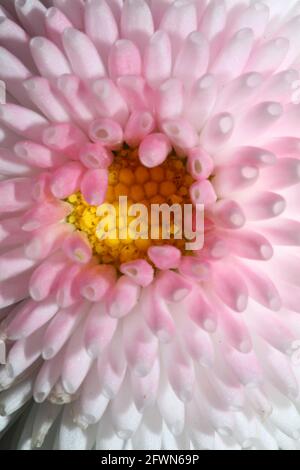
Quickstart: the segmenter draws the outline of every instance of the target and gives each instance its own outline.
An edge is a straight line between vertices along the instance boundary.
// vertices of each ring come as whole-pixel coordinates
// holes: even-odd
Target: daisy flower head
[[[14,446],[18,449],[154,449],[221,450],[225,449],[300,450],[300,162],[299,99],[300,35],[300,4],[291,0],[0,0],[0,79],[6,88],[6,102],[0,105],[0,360],[0,437],[15,423],[19,426]]]

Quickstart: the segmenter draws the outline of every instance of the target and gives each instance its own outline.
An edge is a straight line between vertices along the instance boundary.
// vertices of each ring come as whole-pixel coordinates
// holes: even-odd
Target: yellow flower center
[[[119,213],[119,196],[128,196],[128,213],[133,204],[139,203],[147,207],[149,214],[149,226],[151,224],[150,210],[151,204],[166,204],[170,206],[178,204],[183,208],[183,204],[191,204],[189,189],[194,180],[187,171],[185,158],[180,158],[173,151],[162,165],[149,169],[145,167],[140,163],[137,150],[125,148],[115,153],[114,161],[109,168],[109,184],[105,202],[113,205],[116,211],[116,220],[117,234],[121,233],[124,223]],[[152,245],[161,245],[166,244],[175,246],[183,252],[185,251],[185,238],[175,239],[176,225],[171,220],[169,239],[162,238],[161,225],[158,229],[159,239],[143,238],[137,238],[127,230],[126,237],[122,237],[101,239],[97,229],[101,220],[97,207],[87,204],[80,192],[68,197],[68,202],[73,206],[73,210],[67,220],[76,227],[76,229],[85,233],[92,247],[94,255],[98,257],[100,263],[113,264],[117,267],[122,263],[138,259],[148,259],[147,250]],[[128,214],[128,222],[132,221],[133,217]],[[149,235],[151,231],[149,227]]]

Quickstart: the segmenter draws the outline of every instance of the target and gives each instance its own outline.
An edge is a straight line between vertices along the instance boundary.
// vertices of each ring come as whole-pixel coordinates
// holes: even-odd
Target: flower
[[[299,5],[296,1],[198,0],[49,0],[2,0],[0,10],[0,79],[6,83],[8,103],[0,106],[0,282],[0,348],[6,347],[7,363],[0,368],[0,435],[22,416],[18,448],[89,449],[299,449],[300,430],[299,397],[300,374],[299,257],[300,107],[294,97],[299,79]],[[135,240],[132,235],[104,240],[99,236],[97,206],[110,202],[119,211],[117,197],[127,195],[132,202],[205,205],[204,248],[193,253],[185,251],[183,240]],[[118,227],[124,227],[119,214]]]

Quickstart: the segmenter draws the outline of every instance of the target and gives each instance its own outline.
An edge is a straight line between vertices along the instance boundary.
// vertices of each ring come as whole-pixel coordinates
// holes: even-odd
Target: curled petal
[[[115,121],[107,118],[104,118],[93,121],[90,126],[89,132],[91,139],[95,142],[99,142],[106,147],[113,150],[117,148],[121,145],[123,138],[123,131],[120,125]]]
[[[92,250],[88,241],[87,237],[83,234],[79,232],[75,232],[65,238],[62,248],[67,257],[72,261],[82,264],[87,264],[91,260],[92,256]]]
[[[139,145],[144,138],[154,131],[155,127],[155,121],[153,116],[150,112],[146,111],[136,111],[138,112],[133,112],[127,122],[124,133],[124,138],[127,144],[132,147]]]
[[[135,261],[124,263],[120,266],[120,270],[123,274],[132,279],[139,285],[142,287],[146,287],[152,283],[154,275],[154,270],[146,260],[142,260]]]
[[[71,64],[74,73],[83,80],[88,81],[103,77],[106,73],[104,65],[93,43],[86,34],[73,28],[64,29],[63,38],[63,44],[68,58]]]
[[[140,75],[142,66],[140,53],[136,45],[130,40],[123,39],[117,41],[111,49],[109,57],[109,73],[112,78],[116,78],[129,75],[129,76]]]
[[[80,292],[83,297],[92,302],[97,302],[103,299],[104,297],[113,286],[116,280],[116,273],[114,268],[110,266],[93,266],[83,272],[81,276],[80,275],[79,286]]]
[[[145,50],[144,57],[144,73],[148,83],[152,86],[157,87],[166,80],[170,77],[172,68],[172,54],[171,45],[169,37],[166,32],[162,31],[156,31],[152,36]]]
[[[109,314],[114,318],[119,318],[123,317],[129,313],[136,305],[138,301],[140,294],[140,287],[132,280],[128,276],[122,275],[124,276],[120,277],[116,284],[111,291],[107,301],[107,306]]]
[[[98,169],[94,170],[90,170],[86,172],[81,182],[80,188],[85,199],[88,203],[92,205],[97,206],[101,205],[105,200],[105,196],[107,191],[108,185],[108,175],[107,170]]]
[[[87,140],[87,138],[81,130],[75,126],[71,124],[54,124],[46,129],[43,134],[43,143],[53,150],[64,154],[72,159],[78,159],[79,146],[85,144]]]
[[[63,199],[78,191],[80,187],[81,181],[84,174],[84,168],[80,162],[70,162],[60,167],[54,172],[52,174],[50,178],[50,189],[53,195],[54,196],[60,199]]]
[[[35,37],[30,41],[31,52],[34,59],[35,63],[41,74],[43,76],[49,79],[57,78],[61,75],[71,73],[71,70],[67,60],[61,50],[53,43],[49,40],[43,37]]]
[[[180,262],[181,256],[180,250],[175,247],[171,246],[161,246],[163,247],[158,246],[156,247],[154,246],[149,248],[148,253],[149,257],[156,267],[162,270],[175,269],[177,268]]]
[[[100,55],[107,58],[108,51],[118,38],[119,33],[117,24],[112,11],[107,2],[103,1],[93,0],[88,2],[85,8],[85,30],[87,34],[93,41]]]
[[[87,144],[81,149],[80,153],[80,157],[79,157],[81,161],[87,168],[92,169],[106,169],[112,164],[113,158],[112,152],[104,147],[99,142],[94,144]]]
[[[170,140],[163,134],[158,133],[154,133],[144,138],[139,148],[139,155],[140,159],[144,166],[149,168],[153,167],[158,166],[165,161],[168,155],[171,150]]]
[[[198,144],[198,136],[194,128],[186,121],[182,119],[175,119],[173,120],[165,121],[162,126],[162,128],[173,144],[177,146],[182,149],[190,149],[194,147]]]

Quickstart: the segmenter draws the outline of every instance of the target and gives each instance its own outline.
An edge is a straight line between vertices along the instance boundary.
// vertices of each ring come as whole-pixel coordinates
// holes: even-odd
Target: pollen
[[[119,180],[122,184],[123,183],[128,186],[132,185],[135,181],[135,177],[133,171],[129,168],[122,168],[119,174]]]
[[[142,184],[146,183],[150,179],[150,175],[148,169],[142,166],[138,166],[135,172],[135,178],[137,183]]]
[[[134,202],[139,202],[143,200],[145,196],[145,193],[143,187],[140,185],[133,185],[130,192],[132,198]]]
[[[163,182],[162,182],[160,186],[160,192],[161,196],[166,197],[168,197],[175,194],[176,192],[176,186],[173,182],[173,181],[168,180]]]
[[[145,190],[147,198],[151,198],[157,195],[158,193],[158,183],[154,181],[150,181],[145,184]]]
[[[150,215],[151,211],[151,204],[166,204],[170,206],[174,204],[191,204],[189,193],[189,187],[194,181],[187,171],[186,159],[178,156],[172,151],[164,163],[154,168],[148,169],[141,164],[138,155],[138,151],[124,146],[121,150],[114,152],[114,160],[109,169],[109,184],[103,209],[107,202],[114,207],[116,217],[107,216],[105,220],[105,226],[98,227],[103,217],[98,215],[98,208],[87,203],[80,192],[70,195],[67,200],[72,205],[73,210],[67,219],[69,223],[74,225],[77,230],[86,233],[95,257],[100,263],[113,264],[118,268],[122,263],[138,259],[148,259],[147,253],[150,246],[155,245],[171,244],[177,247],[183,252],[185,251],[185,240],[175,239],[177,229],[172,223],[169,240],[162,239],[162,228],[158,226],[159,239],[151,239]],[[149,228],[142,223],[138,229],[141,237],[137,238],[128,226],[135,218],[129,212],[133,203],[143,204],[149,215]],[[127,196],[127,215],[121,212],[119,201],[119,196]]]
[[[114,203],[114,200],[119,198],[121,196],[129,196],[130,192],[130,188],[129,185],[127,185],[121,182],[116,185],[114,189],[114,194],[115,198],[113,201]]]
[[[164,169],[162,166],[158,166],[158,167],[153,168],[150,170],[151,178],[152,181],[161,182],[163,182],[166,176],[165,173]]]

